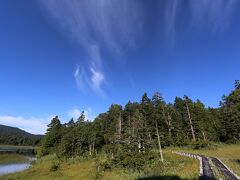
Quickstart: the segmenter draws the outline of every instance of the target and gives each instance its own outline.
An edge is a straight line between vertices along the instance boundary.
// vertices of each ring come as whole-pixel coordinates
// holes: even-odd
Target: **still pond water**
[[[12,164],[0,165],[0,175],[3,175],[16,172],[22,171],[28,169],[30,167],[30,163],[14,163],[16,164]]]
[[[23,171],[27,169],[31,166],[31,162],[35,160],[36,160],[35,155],[36,151],[36,147],[32,147],[16,146],[0,145],[0,176],[21,171]]]

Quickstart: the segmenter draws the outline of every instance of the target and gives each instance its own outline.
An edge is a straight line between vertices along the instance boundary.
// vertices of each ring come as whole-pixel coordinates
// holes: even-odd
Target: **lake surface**
[[[26,170],[27,169],[31,166],[31,162],[37,159],[35,157],[34,154],[34,148],[28,147],[16,146],[12,146],[0,145],[0,176],[8,174]]]
[[[3,175],[16,172],[22,171],[28,169],[30,167],[30,163],[14,163],[16,164],[12,164],[0,165],[0,175]]]

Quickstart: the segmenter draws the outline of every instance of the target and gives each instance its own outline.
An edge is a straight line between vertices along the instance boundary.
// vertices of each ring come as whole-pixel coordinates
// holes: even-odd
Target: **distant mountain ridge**
[[[30,146],[34,146],[38,144],[43,136],[44,135],[35,135],[27,132],[21,129],[14,127],[7,126],[3,125],[0,125],[0,144],[15,145]]]

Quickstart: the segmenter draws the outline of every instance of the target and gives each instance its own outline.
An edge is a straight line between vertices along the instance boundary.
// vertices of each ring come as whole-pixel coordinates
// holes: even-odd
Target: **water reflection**
[[[25,170],[29,168],[30,167],[30,163],[18,163],[14,164],[10,164],[4,165],[0,165],[0,175],[9,174],[7,173],[12,173]]]

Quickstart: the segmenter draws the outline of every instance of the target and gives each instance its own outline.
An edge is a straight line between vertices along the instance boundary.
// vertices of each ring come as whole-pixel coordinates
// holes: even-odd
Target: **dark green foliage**
[[[235,89],[227,96],[223,96],[222,100],[221,105],[220,111],[222,116],[221,116],[222,132],[221,136],[221,140],[228,141],[226,142],[232,143],[239,142],[240,140],[240,90],[239,81],[236,81],[235,84]]]
[[[82,111],[80,116],[77,121],[76,124],[80,124],[84,123],[85,119],[84,111]]]
[[[0,126],[0,144],[11,145],[28,146],[34,146],[38,145],[40,141],[43,136],[41,135],[34,135],[24,131],[18,128],[1,125]]]
[[[66,124],[66,128],[67,127],[73,128],[75,125],[75,123],[72,117],[71,120]]]
[[[63,137],[64,131],[63,126],[58,118],[58,116],[57,116],[52,119],[50,124],[48,126],[47,132],[45,136],[43,138],[41,142],[41,146],[42,146],[41,150],[39,150],[40,156],[50,154],[48,153],[56,152],[57,150],[62,137]]]
[[[239,80],[235,80],[235,87],[236,91],[238,89],[240,89],[240,81]]]
[[[188,145],[195,149],[206,148],[211,148],[211,141],[218,142],[239,142],[240,136],[240,89],[239,81],[235,81],[235,88],[229,95],[223,97],[220,108],[206,108],[203,103],[199,100],[194,101],[185,95],[183,98],[177,97],[175,99],[174,104],[167,104],[163,99],[159,92],[154,93],[153,97],[149,98],[145,92],[140,102],[129,102],[123,107],[117,104],[111,105],[108,111],[99,115],[93,122],[85,121],[84,111],[76,122],[72,119],[67,123],[62,125],[57,116],[50,122],[46,135],[42,140],[41,155],[52,153],[56,153],[60,157],[66,157],[68,158],[76,156],[94,157],[97,152],[106,152],[107,160],[103,163],[96,160],[96,167],[102,170],[106,170],[112,167],[117,167],[140,170],[155,160],[160,159],[161,153],[161,147],[170,146],[181,146]],[[152,153],[157,149],[160,153]]]
[[[53,162],[53,163],[50,167],[50,172],[53,172],[59,170],[60,166],[60,163],[58,162]]]
[[[190,147],[193,149],[197,149],[195,150],[200,149],[207,148],[211,148],[212,145],[211,144],[209,141],[197,140],[196,142],[192,142],[190,145]]]

